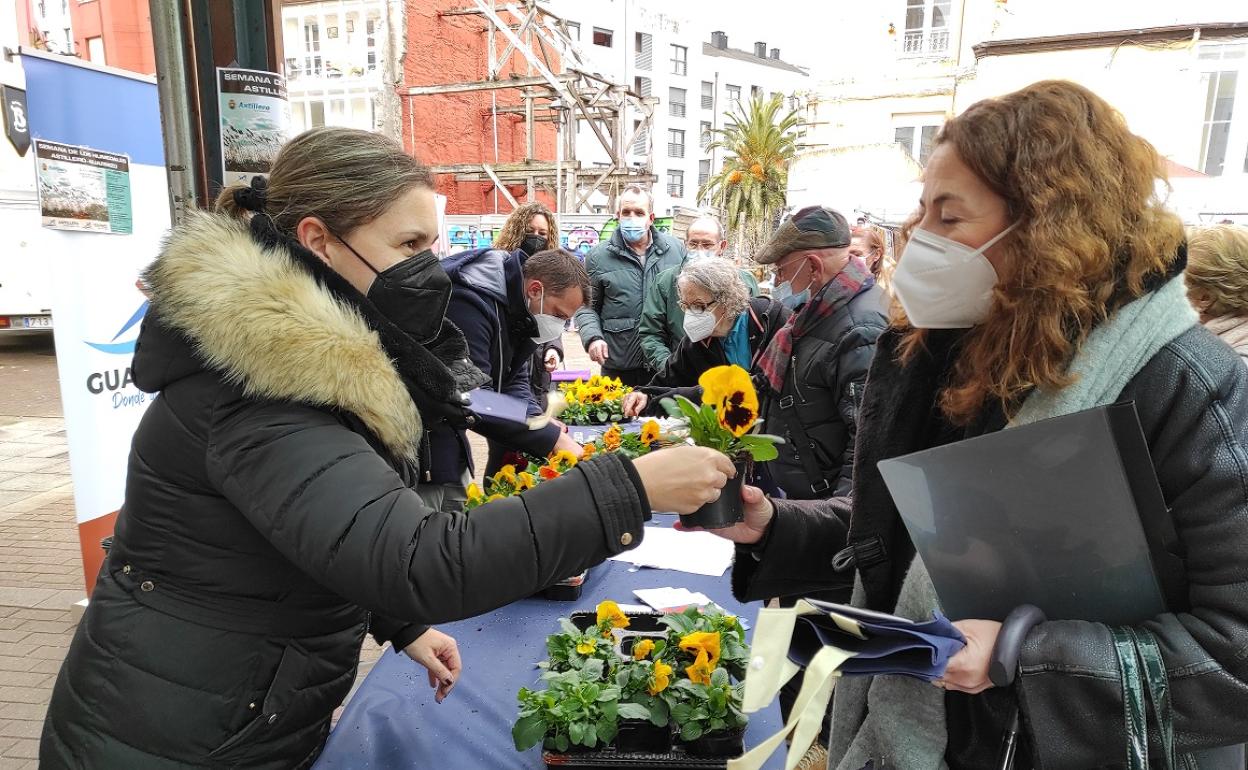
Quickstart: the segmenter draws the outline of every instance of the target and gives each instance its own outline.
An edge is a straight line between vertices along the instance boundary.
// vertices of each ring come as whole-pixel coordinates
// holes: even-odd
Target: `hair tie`
[[[264,213],[267,200],[268,181],[265,177],[256,175],[252,180],[249,186],[241,187],[234,190],[233,196],[235,204],[243,209],[258,213]]]

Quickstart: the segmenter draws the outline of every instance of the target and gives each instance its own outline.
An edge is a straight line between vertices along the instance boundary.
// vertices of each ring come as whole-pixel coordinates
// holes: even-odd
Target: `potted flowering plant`
[[[547,689],[535,691],[523,688],[519,691],[520,713],[512,732],[515,748],[524,752],[541,741],[546,748],[564,752],[574,747],[590,749],[608,745],[615,739],[619,722],[619,687],[603,682],[606,665],[601,659],[591,659],[579,668],[561,672],[548,671],[541,676],[547,685]]]
[[[771,461],[779,455],[776,445],[784,441],[779,437],[760,433],[759,404],[757,394],[748,372],[737,365],[712,367],[698,379],[703,393],[700,406],[682,396],[664,400],[663,405],[673,417],[680,417],[687,421],[690,439],[697,445],[714,449],[730,457],[737,468],[737,473],[723,489],[719,498],[691,514],[679,516],[683,526],[710,529],[723,528],[745,520],[740,493],[742,484],[753,463]]]
[[[662,658],[666,643],[662,640],[643,638],[632,644],[630,657],[619,665],[614,682],[621,692],[619,712],[620,722],[617,743],[618,751],[625,752],[663,753],[671,750],[670,707],[665,695],[673,680],[674,668]]]
[[[668,629],[667,638],[668,648],[677,651],[685,651],[687,656],[696,653],[698,642],[690,640],[707,639],[711,637],[693,637],[697,633],[714,635],[713,647],[708,647],[708,658],[713,648],[717,662],[728,670],[737,681],[744,680],[749,656],[749,648],[745,640],[744,628],[736,616],[714,609],[690,607],[679,613],[665,614],[659,621]],[[678,654],[673,656],[673,661],[679,664],[690,662],[688,657],[681,659]]]
[[[619,379],[595,375],[587,381],[578,380],[560,385],[559,391],[566,405],[558,412],[558,419],[569,425],[603,425],[624,420],[623,399],[633,389],[623,385]]]

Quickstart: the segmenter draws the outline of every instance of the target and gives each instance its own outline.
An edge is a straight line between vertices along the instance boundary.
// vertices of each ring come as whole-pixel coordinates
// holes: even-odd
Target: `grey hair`
[[[717,234],[717,240],[722,242],[725,238],[725,230],[723,225],[719,218],[712,214],[702,214],[691,221],[686,231],[693,229],[694,226],[701,222],[707,221],[712,222],[715,226]]]
[[[685,280],[706,290],[714,301],[724,308],[725,316],[735,318],[746,309],[750,298],[749,291],[738,268],[730,262],[721,258],[714,257],[691,260],[685,263],[679,275],[679,280]]]
[[[652,193],[648,190],[638,185],[627,185],[620,193],[616,200],[615,207],[615,213],[618,217],[620,210],[620,201],[625,194],[640,195],[644,197],[647,203],[647,210],[649,214],[654,214],[654,199]]]

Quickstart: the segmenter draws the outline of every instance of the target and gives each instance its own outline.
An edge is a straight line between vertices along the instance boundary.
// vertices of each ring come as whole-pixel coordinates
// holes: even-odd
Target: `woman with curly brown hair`
[[[520,205],[510,214],[494,240],[492,247],[510,252],[520,250],[529,255],[559,246],[559,227],[554,213],[546,206],[539,202],[531,202]]]
[[[733,585],[741,599],[814,592],[854,569],[856,605],[928,619],[938,602],[877,467],[878,461],[1034,421],[1121,401],[1135,401],[1155,470],[1185,556],[1186,604],[1129,629],[1134,635],[1156,637],[1163,667],[1149,681],[1168,681],[1175,751],[1189,766],[1241,769],[1248,725],[1248,567],[1248,383],[1241,360],[1199,323],[1187,301],[1181,276],[1186,260],[1183,225],[1155,198],[1154,183],[1165,174],[1160,156],[1107,103],[1077,84],[1049,80],[972,106],[942,128],[928,163],[919,209],[906,228],[906,245],[892,280],[898,303],[890,329],[880,338],[860,411],[854,497],[815,503],[765,500],[757,490],[746,488],[747,520],[722,533],[743,545],[734,566]],[[997,751],[1012,715],[1021,711],[1021,749],[1015,767],[1116,767],[1130,756],[1124,719],[1124,687],[1111,628],[1091,621],[1051,621],[1036,626],[1024,639],[1016,684],[994,689],[987,666],[1002,625],[994,619],[954,619],[968,642],[935,685],[896,676],[846,677],[836,689],[830,767],[997,767]]]

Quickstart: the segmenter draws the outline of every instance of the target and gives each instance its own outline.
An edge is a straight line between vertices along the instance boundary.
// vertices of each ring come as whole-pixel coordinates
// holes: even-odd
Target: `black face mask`
[[[523,252],[527,255],[531,256],[540,251],[548,249],[548,240],[541,236],[534,234],[530,234],[525,236],[519,248]]]
[[[379,272],[348,243],[335,234],[338,239],[375,274],[376,278],[367,293],[367,299],[385,316],[421,344],[431,343],[440,333],[451,295],[451,280],[430,248]]]

